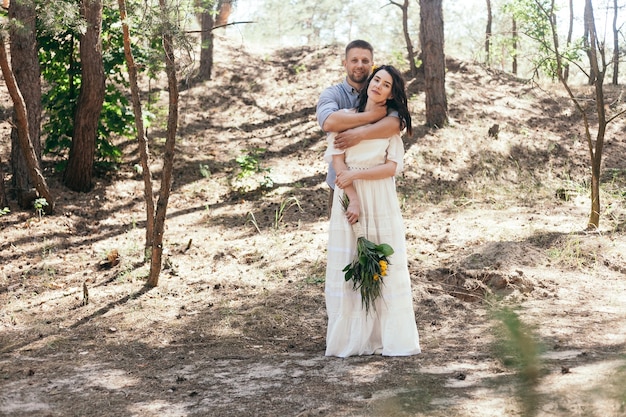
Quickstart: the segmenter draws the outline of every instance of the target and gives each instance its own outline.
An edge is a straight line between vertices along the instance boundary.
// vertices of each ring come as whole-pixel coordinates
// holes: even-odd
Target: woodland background
[[[625,176],[626,170],[623,110],[623,5],[616,1],[574,2],[522,1],[442,2],[249,2],[104,2],[6,3],[3,34],[8,51],[2,78],[9,88],[11,70],[28,107],[19,118],[20,101],[3,89],[0,153],[6,197],[0,223],[0,415],[83,416],[218,416],[265,415],[382,416],[623,415],[625,401]],[[405,138],[407,170],[396,180],[406,225],[416,313],[424,354],[409,358],[362,357],[343,360],[324,357],[325,314],[323,297],[326,234],[324,136],[314,120],[315,103],[322,89],[343,79],[341,59],[345,42],[358,36],[374,43],[377,62],[390,62],[405,71],[417,131]],[[440,75],[443,89],[434,92],[426,74],[433,60],[424,55],[423,10],[443,15]],[[559,5],[553,16],[564,62],[560,68],[546,40],[553,40],[540,12]],[[24,141],[18,130],[26,117],[38,175],[24,162],[15,162]],[[445,124],[429,124],[428,98],[443,93],[448,105],[436,110]],[[124,28],[128,30],[137,71],[135,90],[124,52]],[[585,43],[585,5],[594,10],[597,40]],[[39,63],[39,73],[19,59],[17,50]],[[103,103],[101,112],[90,111],[94,96]],[[78,148],[81,164],[68,176]],[[88,22],[102,14],[102,31]],[[601,210],[593,212],[594,185]],[[141,118],[132,108],[136,100],[142,104]],[[127,28],[120,19],[121,9],[128,13]],[[592,48],[599,66],[593,76]],[[572,41],[566,41],[571,16]],[[513,17],[520,32],[513,38]],[[39,192],[43,178],[48,195]]]

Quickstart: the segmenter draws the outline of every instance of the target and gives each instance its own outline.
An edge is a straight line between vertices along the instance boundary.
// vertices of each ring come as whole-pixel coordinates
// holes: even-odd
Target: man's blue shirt
[[[347,82],[347,77],[343,82],[329,87],[322,92],[318,101],[316,115],[319,124],[322,129],[324,123],[329,116],[337,110],[355,108],[357,105],[359,92]],[[334,189],[335,185],[334,183],[336,176],[332,163],[329,166],[326,181],[329,186]]]

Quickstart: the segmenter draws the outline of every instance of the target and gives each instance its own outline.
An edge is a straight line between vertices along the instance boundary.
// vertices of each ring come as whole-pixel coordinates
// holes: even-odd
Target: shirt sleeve
[[[316,111],[316,115],[319,126],[323,129],[324,122],[332,113],[340,109],[340,107],[335,95],[332,90],[333,89],[328,88],[322,92],[318,101]]]
[[[335,148],[334,145],[334,139],[337,134],[338,133],[332,132],[327,135],[327,141],[328,145],[324,156],[324,160],[330,164],[332,161],[334,155],[344,154],[346,150],[340,150]]]
[[[396,134],[390,138],[390,142],[387,151],[387,160],[390,160],[396,162],[396,170],[394,175],[397,175],[402,172],[403,168],[404,146],[400,135]]]

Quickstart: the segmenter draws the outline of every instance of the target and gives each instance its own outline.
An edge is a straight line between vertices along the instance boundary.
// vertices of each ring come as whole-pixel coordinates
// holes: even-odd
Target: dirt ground
[[[601,228],[593,233],[585,231],[589,213],[589,158],[580,117],[557,85],[547,89],[474,64],[449,59],[447,80],[451,126],[436,131],[425,128],[423,83],[418,79],[408,81],[416,131],[406,142],[405,170],[396,183],[405,218],[415,309],[423,354],[404,358],[369,356],[341,359],[324,357],[326,316],[323,297],[327,217],[323,136],[314,119],[315,101],[324,87],[341,80],[340,47],[253,51],[244,44],[231,46],[218,40],[214,80],[183,87],[174,182],[168,213],[164,269],[157,289],[143,287],[149,266],[142,261],[145,237],[143,191],[134,140],[118,141],[127,158],[117,171],[97,175],[94,191],[83,195],[66,190],[48,160],[46,174],[57,202],[56,213],[42,216],[12,206],[10,215],[0,216],[0,416],[141,416],[392,416],[626,416],[626,124],[623,117],[609,125],[604,152]],[[158,122],[149,127],[155,176],[158,180],[165,114],[154,109]],[[515,312],[526,332],[516,336],[498,331],[503,311]],[[9,158],[9,120],[1,125],[2,162]],[[240,179],[242,155],[260,164],[252,175]],[[506,347],[512,345],[527,353],[524,367]],[[104,261],[117,250],[120,263],[109,268]],[[494,123],[500,126],[496,138],[487,133]],[[617,97],[622,87],[608,91]]]

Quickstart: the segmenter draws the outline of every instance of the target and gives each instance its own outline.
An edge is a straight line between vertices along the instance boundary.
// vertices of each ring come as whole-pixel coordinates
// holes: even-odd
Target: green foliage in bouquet
[[[354,260],[343,269],[344,275],[346,281],[352,281],[353,289],[360,292],[363,306],[368,314],[371,308],[375,310],[375,300],[382,295],[383,277],[387,275],[387,268],[389,264],[388,257],[392,255],[394,251],[390,245],[383,243],[377,244],[365,238],[361,230],[361,225],[357,222],[352,226],[357,238],[357,253]],[[341,198],[341,202],[344,210],[348,207],[349,201],[348,196],[344,193]]]

